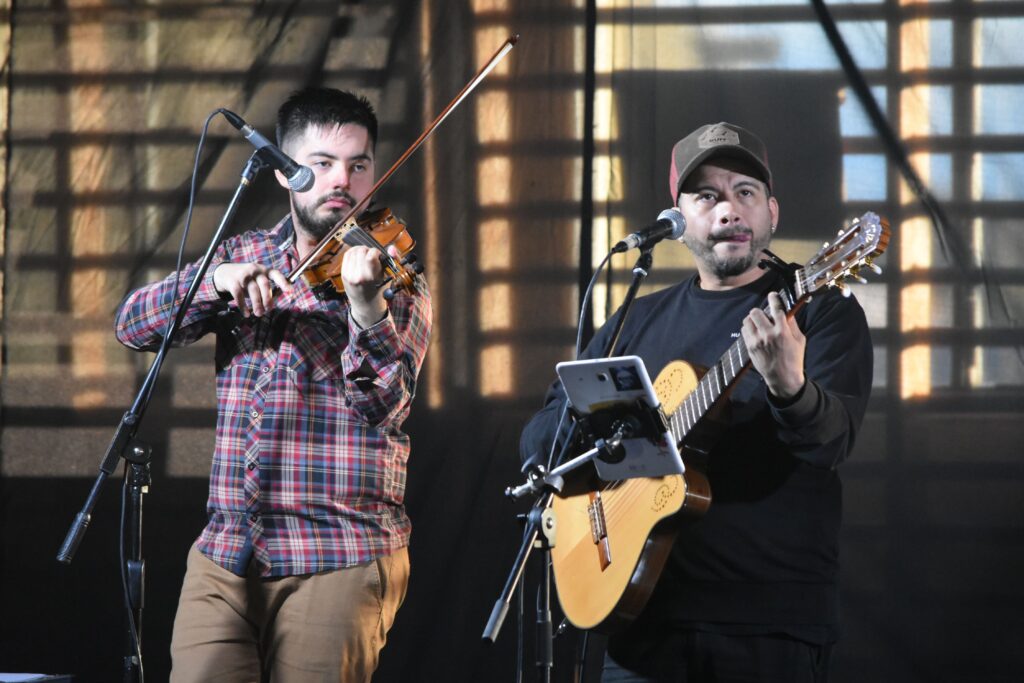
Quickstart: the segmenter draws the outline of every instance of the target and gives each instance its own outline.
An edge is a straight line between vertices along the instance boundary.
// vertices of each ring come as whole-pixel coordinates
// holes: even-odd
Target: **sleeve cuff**
[[[361,328],[352,315],[348,316],[349,330],[351,342],[342,358],[342,366],[346,376],[352,377],[360,373],[365,363],[379,376],[387,365],[395,362],[401,355],[401,347],[398,335],[389,310],[381,320],[367,328]]]
[[[228,302],[232,300],[231,294],[226,293],[222,293],[217,290],[214,284],[214,274],[218,266],[227,261],[221,261],[219,262],[211,263],[206,272],[199,288],[196,293],[195,300],[201,302],[214,302],[221,301]]]
[[[767,400],[776,421],[787,427],[796,428],[810,421],[816,413],[821,401],[821,389],[812,381],[808,379],[798,393],[790,399],[784,399],[773,396],[766,388]]]
[[[390,316],[390,309],[385,308],[384,314],[374,323],[366,327],[361,326],[355,318],[356,317],[349,312],[349,319],[352,327],[349,331],[354,333],[353,337],[357,335],[360,332],[371,329],[385,321]]]

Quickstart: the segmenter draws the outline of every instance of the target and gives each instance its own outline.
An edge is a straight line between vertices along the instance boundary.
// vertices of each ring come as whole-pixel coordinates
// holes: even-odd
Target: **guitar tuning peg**
[[[845,230],[840,229],[838,232],[838,236],[841,237],[845,234]]]
[[[866,264],[869,269],[873,272],[878,275],[882,274],[882,269],[877,265],[870,262]]]
[[[830,245],[831,244],[827,241],[823,243],[822,248],[823,249],[827,249]]]
[[[851,296],[852,292],[849,286],[844,282],[840,282],[838,286],[843,297],[848,298]]]
[[[869,281],[865,278],[860,275],[860,270],[861,266],[856,266],[849,271],[848,277],[853,279],[859,283],[865,284]]]

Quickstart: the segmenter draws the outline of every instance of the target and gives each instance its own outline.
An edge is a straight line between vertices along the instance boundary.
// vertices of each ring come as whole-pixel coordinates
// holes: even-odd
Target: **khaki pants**
[[[256,576],[238,577],[205,557],[193,546],[188,556],[187,567],[172,636],[172,683],[245,683],[368,682],[376,667],[387,633],[406,594],[409,572],[408,552],[405,548],[368,564],[311,575],[265,579]]]

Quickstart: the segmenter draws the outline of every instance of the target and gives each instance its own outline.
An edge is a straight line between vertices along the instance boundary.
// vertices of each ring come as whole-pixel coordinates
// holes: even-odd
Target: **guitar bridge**
[[[607,527],[602,499],[600,492],[591,492],[589,496],[591,501],[587,507],[587,511],[592,534],[593,543],[598,546],[598,557],[602,571],[611,564],[610,542],[607,535]]]

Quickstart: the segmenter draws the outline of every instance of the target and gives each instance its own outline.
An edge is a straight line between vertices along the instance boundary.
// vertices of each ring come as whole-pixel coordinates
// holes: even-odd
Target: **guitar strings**
[[[682,439],[707,413],[724,391],[723,384],[727,387],[738,376],[739,372],[729,373],[720,358],[697,382],[690,394],[680,402],[668,417],[671,436],[679,443]],[[630,479],[617,482],[606,483],[600,490],[602,494],[602,506],[606,523],[615,521],[623,515],[631,513],[635,503],[644,493],[645,488],[638,480]],[[728,357],[731,369],[735,370],[732,356],[734,349],[740,363],[741,371],[746,364],[744,357],[745,345],[740,337],[727,351],[723,358]]]
[[[621,483],[617,490],[612,490],[611,484],[601,492],[608,495],[607,502],[602,495],[602,503],[606,520],[620,517],[619,512],[630,512],[634,504],[639,498],[642,492],[642,487],[637,480],[627,480]]]

